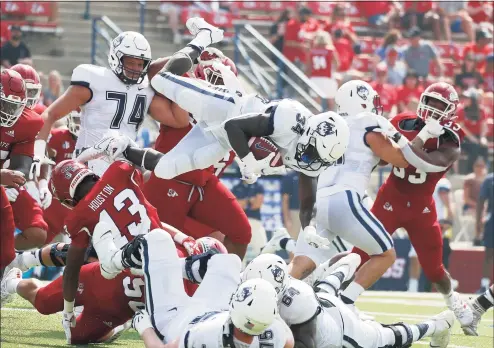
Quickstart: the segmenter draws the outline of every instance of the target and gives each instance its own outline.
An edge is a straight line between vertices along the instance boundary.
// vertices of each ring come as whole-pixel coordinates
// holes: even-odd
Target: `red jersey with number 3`
[[[104,221],[115,227],[119,234],[113,236],[116,246],[121,247],[133,239],[135,235],[147,233],[151,230],[162,226],[156,210],[146,199],[141,189],[143,182],[142,173],[128,162],[116,161],[111,165],[92,189],[77,205],[65,219],[65,229],[72,239],[72,244],[82,248],[88,246],[96,224],[100,221]]]
[[[313,48],[310,52],[310,62],[312,70],[311,71],[311,77],[326,77],[330,78],[332,73],[333,50],[326,48]]]
[[[445,174],[448,170],[435,173],[426,173],[411,166],[405,168],[401,168],[393,167],[393,170],[384,184],[385,188],[397,191],[413,200],[427,201],[431,200],[437,183]],[[460,147],[462,141],[464,136],[464,133],[460,126],[452,121],[450,121],[444,124],[445,133],[438,138],[429,139],[425,144],[424,147],[427,152],[431,152],[446,144],[452,147]],[[407,112],[395,116],[391,121],[398,131],[410,140],[414,139],[425,124],[415,113]]]

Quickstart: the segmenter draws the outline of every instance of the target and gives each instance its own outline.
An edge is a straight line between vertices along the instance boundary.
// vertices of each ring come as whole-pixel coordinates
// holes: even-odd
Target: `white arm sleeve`
[[[431,164],[425,161],[415,154],[410,145],[409,144],[402,148],[402,152],[405,158],[409,164],[420,170],[430,173],[441,172],[447,170],[448,167],[444,167]]]

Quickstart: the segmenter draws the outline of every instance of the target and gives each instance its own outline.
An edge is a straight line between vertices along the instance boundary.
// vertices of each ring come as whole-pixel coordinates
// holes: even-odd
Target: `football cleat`
[[[205,253],[197,255],[193,255],[186,258],[185,265],[185,272],[187,277],[189,281],[196,284],[200,284],[204,278],[207,271],[207,264],[213,255],[218,254],[218,251],[214,250],[210,250]],[[199,262],[198,264],[195,262]]]
[[[274,253],[277,251],[281,250],[280,241],[285,238],[291,238],[288,232],[285,228],[280,228],[276,229],[271,238],[266,244],[260,253],[264,254],[269,253]]]
[[[14,297],[14,293],[9,293],[7,289],[7,285],[8,281],[15,279],[21,279],[22,277],[22,273],[20,269],[16,268],[12,268],[8,273],[4,274],[3,278],[2,278],[0,286],[1,304],[2,307],[6,304],[12,301]]]
[[[473,320],[473,315],[471,307],[467,305],[467,302],[463,300],[457,292],[453,292],[452,297],[452,304],[447,307],[453,311],[456,318],[459,322],[462,327],[470,325]]]
[[[434,332],[431,336],[430,347],[437,348],[446,348],[450,342],[451,329],[454,323],[455,315],[451,310],[447,310],[429,319],[435,322],[436,327]]]
[[[210,40],[211,40],[210,44],[214,44],[223,40],[224,31],[206,22],[203,18],[199,17],[192,17],[187,20],[186,25],[190,32],[195,36],[201,31],[208,31],[210,35]]]
[[[485,310],[481,307],[476,298],[472,299],[470,299],[467,303],[471,310],[473,315],[473,318],[471,323],[462,327],[464,334],[468,336],[478,336],[477,328],[482,316],[485,312]]]

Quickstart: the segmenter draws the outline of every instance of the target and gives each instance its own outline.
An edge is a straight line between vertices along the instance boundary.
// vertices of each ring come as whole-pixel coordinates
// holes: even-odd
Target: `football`
[[[259,160],[263,159],[273,152],[276,153],[272,160],[270,164],[271,167],[277,167],[283,165],[281,154],[276,146],[269,140],[263,137],[253,137],[249,139],[248,145],[251,151],[256,159]]]
[[[211,250],[215,250],[219,253],[223,254],[227,254],[228,252],[226,248],[223,244],[223,243],[218,240],[214,238],[208,237],[203,237],[196,240],[196,247],[195,254],[201,254],[207,252]]]

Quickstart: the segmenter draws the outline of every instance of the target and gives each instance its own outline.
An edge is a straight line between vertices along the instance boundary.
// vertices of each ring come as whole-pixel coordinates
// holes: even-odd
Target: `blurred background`
[[[482,246],[486,235],[493,239],[494,232],[476,228],[475,215],[482,185],[488,173],[493,171],[494,133],[493,109],[494,101],[493,5],[491,1],[358,1],[332,2],[310,1],[126,1],[116,2],[94,1],[1,1],[1,63],[5,68],[18,63],[32,64],[42,76],[43,89],[42,101],[47,107],[62,94],[69,85],[72,71],[78,64],[89,63],[106,66],[109,41],[121,31],[133,30],[143,33],[151,44],[154,59],[170,55],[179,49],[191,38],[183,23],[190,17],[200,16],[226,31],[226,40],[217,47],[234,60],[247,90],[255,91],[269,99],[292,98],[299,100],[316,113],[325,110],[334,110],[334,96],[339,85],[351,79],[362,79],[370,82],[380,95],[386,118],[405,111],[415,112],[422,90],[432,82],[442,81],[454,84],[462,101],[456,120],[466,132],[461,158],[438,184],[435,196],[439,218],[444,230],[445,261],[461,292],[474,292],[492,280],[493,249]],[[282,177],[262,178],[254,188],[243,190],[237,166],[233,165],[227,169],[222,181],[236,194],[262,241],[268,240],[277,227],[286,227],[294,238],[298,233],[298,177],[294,172]],[[404,230],[394,235],[398,257],[394,265],[376,285],[377,289],[389,290],[430,291],[430,287],[420,274],[420,267]],[[158,133],[158,126],[148,118],[139,131],[140,146],[152,146]],[[374,172],[369,193],[373,198],[392,168],[382,167]],[[421,279],[418,289],[408,288],[409,277]],[[493,212],[483,211],[481,219],[486,221]],[[250,257],[254,256],[258,247],[252,247]],[[338,249],[349,248],[343,244],[338,243]]]

